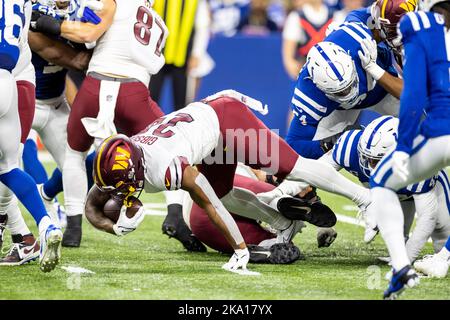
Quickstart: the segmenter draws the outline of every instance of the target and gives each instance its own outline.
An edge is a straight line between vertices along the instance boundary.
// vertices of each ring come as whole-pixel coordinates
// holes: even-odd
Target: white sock
[[[49,216],[46,216],[41,219],[41,220],[38,227],[39,231],[40,235],[41,234],[45,233],[47,229],[52,223],[52,222]]]
[[[450,251],[444,246],[439,253],[437,253],[438,256],[444,260],[446,260],[450,262],[449,259],[450,261]]]
[[[183,203],[183,201],[186,191],[179,189],[181,190],[171,191],[165,191],[164,193],[166,200],[166,204],[168,205],[173,204],[177,204],[182,205]]]
[[[8,209],[8,215],[7,226],[10,231],[12,235],[24,235],[31,234],[31,232],[25,222],[19,208],[17,204],[17,200],[14,196],[14,198],[11,204]]]
[[[410,261],[408,257],[403,233],[404,219],[398,196],[394,191],[387,189],[378,187],[371,189],[372,198],[372,202],[368,209],[376,218],[377,224],[390,254],[392,266],[397,272],[410,263]]]
[[[67,216],[74,216],[83,214],[84,212],[85,199],[87,194],[87,182],[85,162],[86,153],[79,152],[72,150],[67,144],[63,171],[63,181],[65,204],[66,212]]]
[[[353,201],[359,206],[365,207],[370,204],[370,190],[359,185],[346,178],[340,174],[330,165],[321,161],[308,159],[301,157],[299,157],[292,171],[287,177],[288,180],[300,181],[304,181],[320,189],[343,196]]]

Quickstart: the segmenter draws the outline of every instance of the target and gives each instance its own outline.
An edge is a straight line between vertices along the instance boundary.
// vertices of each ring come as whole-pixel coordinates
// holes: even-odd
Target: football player
[[[404,234],[407,239],[406,246],[409,259],[415,261],[428,238],[432,238],[436,252],[442,249],[450,232],[450,204],[447,197],[450,191],[447,173],[443,169],[437,175],[422,182],[410,185],[397,191],[405,218]],[[320,159],[328,162],[338,170],[344,168],[358,178],[361,183],[368,186],[371,173],[383,156],[395,148],[397,135],[398,119],[390,116],[383,116],[374,120],[363,130],[353,130],[345,132],[339,139],[329,155]],[[365,216],[367,226],[364,241],[371,242],[377,233],[375,218]],[[415,213],[417,213],[416,225],[412,234],[408,237]]]
[[[66,72],[66,68],[81,70],[86,69],[90,58],[90,53],[83,51],[78,51],[56,39],[52,39],[40,33],[30,31],[28,35],[28,43],[32,51],[31,69],[34,65],[36,77],[36,104],[32,126],[38,132],[45,146],[56,161],[58,167],[62,167],[64,157],[66,140],[66,131],[69,108],[64,98],[64,87]],[[39,247],[27,228],[12,228],[13,245],[8,254],[0,261],[0,265],[14,266],[23,264],[38,256]],[[47,211],[52,214],[55,210],[52,202],[43,196],[43,201]],[[65,12],[55,4],[53,8],[58,11],[61,16]],[[28,75],[31,79],[25,83],[34,83],[34,76]],[[53,217],[54,223],[59,222],[55,211]],[[23,220],[21,216],[16,215],[15,221]],[[8,210],[18,211],[17,205]],[[29,65],[24,65],[23,69],[30,69]],[[40,189],[41,197],[43,194],[43,185]],[[22,130],[28,130],[26,126],[22,126]],[[34,101],[34,99],[27,99],[24,101]],[[26,225],[23,221],[18,225]],[[63,8],[65,2],[61,1]]]
[[[21,135],[24,141],[28,135],[34,112],[34,69],[30,62],[31,54],[27,41],[27,33],[31,17],[31,1],[16,0],[7,2],[1,1],[2,11],[2,36],[0,45],[2,58],[1,81],[2,92],[5,92],[5,97],[2,101],[1,126],[5,133],[0,141],[0,148],[3,155],[0,164],[0,181],[9,188],[2,187],[0,201],[2,205],[0,227],[2,232],[6,221],[5,213],[7,209],[12,231],[16,230],[18,234],[30,234],[22,220],[16,218],[21,213],[13,202],[12,191],[32,215],[38,225],[40,236],[40,267],[42,271],[48,272],[54,269],[60,260],[60,246],[62,238],[61,230],[53,224],[45,209],[33,179],[19,168]],[[18,249],[22,249],[19,244]]]
[[[69,118],[67,130],[68,141],[63,170],[63,180],[67,218],[67,227],[64,234],[63,246],[79,247],[81,239],[81,220],[84,209],[84,202],[87,192],[86,169],[84,163],[87,152],[96,138],[101,140],[117,131],[116,126],[122,132],[130,136],[143,130],[146,125],[162,115],[162,111],[149,95],[148,86],[152,74],[157,73],[164,64],[164,57],[161,52],[168,34],[165,24],[152,8],[153,1],[145,0],[122,1],[104,0],[102,9],[98,14],[102,21],[98,24],[67,21],[62,22],[45,15],[36,18],[36,30],[60,36],[75,42],[84,43],[97,42],[88,69],[88,74],[75,99]]]
[[[450,93],[448,89],[450,85],[449,69],[450,65],[448,49],[448,34],[450,26],[450,5],[449,1],[433,0],[423,1],[424,11],[409,13],[402,19],[399,26],[405,53],[403,74],[405,85],[401,96],[400,117],[397,146],[394,152],[384,157],[371,177],[370,182],[373,203],[369,208],[369,213],[375,216],[381,234],[387,246],[392,261],[393,273],[388,289],[384,293],[385,298],[394,298],[406,288],[414,286],[419,283],[419,278],[411,266],[403,238],[403,215],[395,191],[415,182],[420,181],[434,175],[441,169],[449,165],[450,128],[449,123]],[[421,117],[425,109],[427,117],[421,122]]]
[[[241,162],[255,169],[263,169],[286,181],[281,183],[277,190],[282,190],[285,182],[298,184],[298,181],[304,181],[327,191],[339,194],[352,200],[363,208],[370,203],[366,189],[344,178],[330,166],[321,162],[300,157],[281,139],[270,130],[251,112],[250,108],[264,112],[261,102],[231,90],[225,90],[200,102],[192,103],[185,108],[158,119],[147,127],[147,129],[129,139],[124,136],[113,136],[105,140],[99,148],[94,163],[94,177],[98,188],[92,188],[90,192],[105,193],[103,197],[118,196],[128,197],[143,190],[151,193],[160,191],[182,189],[189,192],[192,199],[205,210],[209,217],[219,229],[235,252],[224,268],[231,271],[245,269],[249,258],[247,247],[235,223],[226,208],[245,216],[251,217],[255,215],[254,205],[261,205],[261,200],[249,190],[232,189],[237,162]],[[127,219],[124,213],[117,224],[103,219],[98,220],[96,210],[86,215],[93,225],[112,234],[122,235],[135,229],[141,219],[137,218]],[[280,242],[290,242],[301,227],[300,221],[292,221],[281,216],[278,211],[272,212],[266,210],[265,221],[281,232],[278,235]],[[275,196],[267,204],[277,207],[284,202]],[[193,166],[198,165],[198,172]]]
[[[353,11],[342,25],[336,27],[324,40],[309,51],[306,64],[300,72],[291,102],[294,115],[286,140],[301,155],[310,158],[317,159],[330,149],[347,126],[353,125],[362,108],[371,108],[382,114],[398,115],[398,101],[404,82],[397,76],[392,51],[399,52],[392,41],[392,33],[386,34],[383,30],[390,30],[400,17],[409,11],[410,7],[405,5],[408,10],[404,9],[399,0],[378,0],[370,8]]]

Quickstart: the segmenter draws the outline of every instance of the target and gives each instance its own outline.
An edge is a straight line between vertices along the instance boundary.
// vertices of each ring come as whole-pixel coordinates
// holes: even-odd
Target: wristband
[[[384,69],[383,69],[375,63],[371,63],[366,69],[373,78],[373,79],[377,81],[384,75],[385,71]]]

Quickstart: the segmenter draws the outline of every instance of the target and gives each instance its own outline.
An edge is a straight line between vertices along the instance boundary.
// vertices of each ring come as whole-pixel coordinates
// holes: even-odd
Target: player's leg
[[[0,75],[0,86],[4,95],[0,103],[0,127],[3,133],[4,139],[0,139],[0,149],[3,155],[0,164],[0,181],[13,191],[17,197],[32,215],[38,225],[41,238],[41,269],[45,272],[53,270],[59,261],[60,253],[61,231],[53,225],[39,196],[34,180],[27,174],[18,168],[20,139],[21,137],[19,116],[17,104],[18,99],[17,94],[17,89],[15,81],[9,73],[3,74]]]
[[[48,180],[47,174],[44,167],[38,158],[38,149],[36,141],[37,139],[37,134],[35,130],[31,130],[29,135],[24,145],[24,148],[22,156],[24,171],[31,175],[38,185]]]
[[[250,166],[274,174],[280,179],[284,179],[296,181],[303,181],[326,191],[341,195],[355,202],[358,206],[365,207],[370,203],[370,194],[367,189],[347,179],[338,173],[333,167],[322,162],[301,157],[283,140],[269,129],[252,113],[247,106],[237,100],[229,98],[220,98],[209,103],[215,109],[218,115],[222,133],[228,145],[232,141],[235,148],[241,149],[236,151],[238,159]],[[244,134],[244,141],[240,136]],[[232,137],[226,137],[228,133]],[[255,141],[250,142],[254,137]]]
[[[159,106],[149,95],[148,89],[140,82],[132,82],[130,83],[123,83],[122,82],[117,101],[117,105],[115,111],[115,123],[117,128],[122,132],[128,136],[132,136],[142,131],[150,124],[158,118],[164,115]]]
[[[172,73],[172,84],[174,103],[175,110],[179,110],[185,107],[187,103],[187,80],[188,82],[187,75],[187,66],[181,67],[177,67],[173,66]]]
[[[75,99],[69,116],[67,128],[67,142],[62,173],[63,173],[63,183],[65,202],[67,217],[67,227],[64,233],[63,246],[74,247],[79,247],[82,235],[81,230],[82,217],[84,210],[84,203],[87,192],[87,184],[85,160],[89,149],[94,140],[87,132],[81,121],[84,117],[96,118],[99,111],[99,103],[100,81],[88,76],[84,81]]]

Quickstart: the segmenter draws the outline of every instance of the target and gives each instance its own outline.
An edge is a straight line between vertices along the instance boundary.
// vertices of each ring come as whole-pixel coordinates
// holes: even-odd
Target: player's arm
[[[424,48],[418,43],[414,41],[406,41],[404,45],[406,59],[403,71],[405,86],[400,99],[400,107],[397,151],[402,151],[410,154],[413,146],[413,141],[417,133],[417,129],[419,125],[424,108],[427,102],[427,72],[426,67],[427,65]]]
[[[109,28],[113,21],[116,10],[116,5],[115,0],[102,0],[104,5],[102,10],[97,14],[101,20],[100,24],[84,23],[73,21],[64,21],[61,25],[61,36],[69,40],[80,43],[89,43],[97,41]]]
[[[376,41],[372,39],[364,39],[361,43],[361,49],[358,54],[360,58],[362,67],[370,74],[377,83],[381,85],[385,90],[398,99],[399,99],[403,89],[403,80],[391,74],[387,71],[380,67],[377,63],[377,58],[378,52]]]
[[[401,94],[403,89],[403,80],[397,77],[392,75],[389,72],[385,71],[381,77],[378,81],[377,83],[381,85],[386,91],[398,99],[400,99]]]
[[[85,207],[85,213],[86,217],[91,224],[96,228],[111,234],[116,235],[113,227],[115,223],[113,221],[103,214],[103,209],[106,202],[110,199],[110,195],[102,191],[94,185],[90,190],[87,196]]]
[[[56,65],[69,69],[83,71],[87,69],[91,56],[91,52],[87,51],[78,51],[67,44],[49,37],[41,33],[29,31],[29,43],[31,50],[47,61]]]
[[[225,237],[231,246],[235,249],[245,249],[246,245],[236,223],[230,213],[226,209],[215,193],[205,176],[192,167],[188,166],[184,169],[182,182],[181,186],[183,190],[188,191],[193,201],[203,209],[204,209],[208,216]]]

